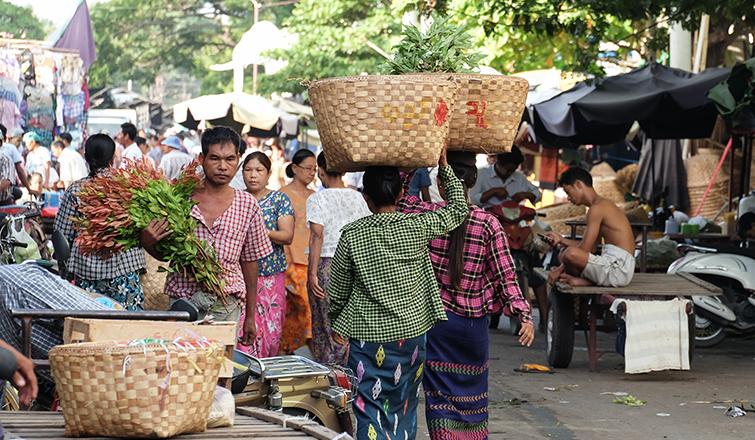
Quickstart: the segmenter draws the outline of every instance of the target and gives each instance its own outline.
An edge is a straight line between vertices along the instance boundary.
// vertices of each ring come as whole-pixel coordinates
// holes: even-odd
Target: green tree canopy
[[[11,38],[39,40],[44,39],[50,26],[36,17],[31,7],[21,7],[3,0],[0,0],[0,37]]]

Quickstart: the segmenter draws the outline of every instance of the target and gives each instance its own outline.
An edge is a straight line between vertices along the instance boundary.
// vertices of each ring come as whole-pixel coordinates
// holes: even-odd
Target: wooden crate
[[[170,340],[180,337],[190,338],[200,336],[213,340],[225,346],[226,355],[229,359],[221,369],[220,378],[231,378],[233,370],[230,362],[236,345],[237,335],[237,322],[218,322],[211,324],[200,325],[189,322],[136,320],[118,320],[96,319],[66,318],[64,322],[63,340],[65,344],[83,342],[125,341],[146,338],[157,338]]]

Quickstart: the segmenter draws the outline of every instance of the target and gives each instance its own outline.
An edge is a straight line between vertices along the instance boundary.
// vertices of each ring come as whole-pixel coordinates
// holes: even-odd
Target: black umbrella
[[[700,138],[710,136],[717,114],[712,102],[707,98],[706,93],[715,85],[728,76],[730,69],[715,68],[696,74],[653,63],[627,73],[598,80],[592,84],[582,83],[546,101],[533,105],[528,115],[539,141],[550,146],[572,148],[582,144],[607,144],[617,142],[623,139],[633,123],[637,121],[650,139]]]

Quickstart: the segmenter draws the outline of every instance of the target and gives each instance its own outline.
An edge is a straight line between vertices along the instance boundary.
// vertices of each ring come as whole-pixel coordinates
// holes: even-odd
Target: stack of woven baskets
[[[223,347],[206,340],[176,341],[143,340],[129,343],[83,343],[57,346],[50,350],[49,357],[65,421],[65,436],[84,437],[89,436],[165,438],[184,433],[202,432],[206,429],[208,416],[224,355]]]
[[[495,153],[509,150],[517,131],[528,90],[528,82],[520,78],[497,75],[439,73],[331,78],[314,82],[308,89],[317,125],[329,167],[339,171],[351,171],[364,170],[367,166],[384,165],[412,168],[435,166],[443,148],[460,151]]]
[[[718,150],[708,149],[701,149],[698,155],[693,156],[685,160],[684,163],[687,174],[689,198],[692,212],[696,211],[701,203],[708,184],[720,159],[721,154]],[[700,212],[703,217],[712,219],[719,211],[724,204],[728,193],[729,179],[728,171],[722,167],[710,191]]]

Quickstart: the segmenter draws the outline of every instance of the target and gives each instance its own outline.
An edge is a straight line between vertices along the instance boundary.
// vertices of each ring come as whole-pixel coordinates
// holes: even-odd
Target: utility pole
[[[258,64],[254,63],[253,66],[253,83],[252,94],[255,95],[257,94],[258,66]],[[257,0],[251,0],[254,6],[254,14],[253,25],[258,23],[259,19],[259,12],[262,6]]]

